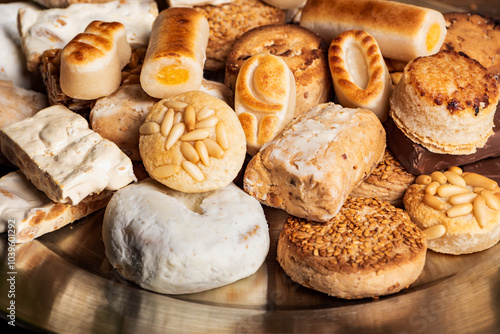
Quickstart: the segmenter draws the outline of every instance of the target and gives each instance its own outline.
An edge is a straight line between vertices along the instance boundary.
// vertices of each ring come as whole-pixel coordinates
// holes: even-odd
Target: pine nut
[[[217,158],[222,158],[224,154],[224,150],[220,147],[218,143],[213,140],[209,138],[207,138],[203,140],[203,142],[207,149],[208,155]]]
[[[191,131],[195,129],[196,119],[196,113],[194,107],[190,105],[187,105],[184,111],[184,122],[188,131]]]
[[[139,129],[139,133],[142,135],[150,135],[156,133],[160,131],[160,127],[158,123],[154,122],[147,122],[143,124],[142,124],[140,128]]]
[[[455,205],[446,211],[447,216],[451,218],[462,216],[466,215],[472,212],[473,208],[473,204],[469,203],[465,203],[463,204]]]
[[[215,111],[214,110],[209,108],[208,106],[204,106],[200,111],[199,110],[196,116],[198,120],[202,120],[206,118],[214,115],[215,113]]]
[[[180,167],[181,166],[168,164],[169,165],[165,165],[157,167],[152,172],[154,177],[159,178],[166,178],[171,176],[179,172],[180,171]]]
[[[437,193],[437,189],[440,185],[439,182],[435,181],[433,181],[427,185],[424,191],[426,194],[435,195]]]
[[[170,109],[171,108],[177,111],[181,111],[185,109],[188,104],[184,102],[178,101],[164,101],[163,104],[165,107]]]
[[[205,145],[203,141],[196,141],[195,145],[194,147],[199,156],[202,163],[204,165],[207,167],[211,166],[210,165],[210,161],[209,156],[206,145]]]
[[[184,157],[191,162],[196,164],[200,159],[200,158],[196,150],[190,143],[186,142],[182,142],[180,146],[180,150]]]
[[[219,121],[217,117],[213,116],[206,118],[205,119],[198,122],[197,122],[195,127],[198,129],[199,128],[211,128],[217,125],[218,121]]]
[[[424,203],[434,209],[442,211],[445,209],[445,204],[438,199],[438,198],[434,196],[429,194],[425,194],[423,200]]]
[[[499,211],[500,209],[500,199],[497,198],[494,193],[488,190],[483,190],[480,194],[484,197],[486,205],[491,209],[497,211]]]
[[[160,131],[163,136],[166,137],[168,136],[172,128],[174,121],[174,113],[175,113],[173,109],[168,109],[163,119],[160,127]]]
[[[226,126],[224,122],[220,122],[217,124],[216,131],[216,138],[217,142],[221,147],[223,149],[227,151],[229,147],[229,143]]]
[[[441,224],[437,224],[439,225],[436,225],[426,228],[423,232],[426,236],[428,240],[430,240],[442,237],[445,234],[446,230],[445,226]]]
[[[437,193],[439,197],[445,197],[445,198],[458,194],[467,193],[468,189],[464,187],[454,185],[444,184],[446,185],[442,185],[437,188]]]
[[[498,184],[493,180],[479,174],[473,173],[469,173],[463,177],[467,184],[475,187],[477,186],[482,187],[489,190],[494,191]]]
[[[167,150],[169,150],[179,139],[183,134],[185,130],[185,124],[183,123],[178,123],[173,126],[171,131],[166,141],[165,148]]]
[[[475,187],[473,191],[474,193],[478,193],[478,194],[482,192],[482,191],[486,189],[482,187]]]
[[[459,175],[460,175],[464,172],[463,171],[460,167],[454,166],[448,168],[448,171],[453,172]]]
[[[174,124],[178,124],[182,122],[182,119],[183,117],[181,112],[176,112],[174,116]]]
[[[472,203],[475,198],[478,195],[475,193],[467,192],[469,193],[465,193],[454,195],[452,195],[449,199],[449,203],[453,205],[455,205],[467,203]]]
[[[478,195],[474,201],[473,203],[474,209],[474,215],[480,227],[482,228],[486,225],[488,218],[486,207],[486,202],[484,197],[480,195]]]
[[[415,181],[416,184],[427,185],[431,183],[432,181],[431,177],[428,175],[423,174],[419,176],[418,176]]]
[[[184,170],[196,181],[199,182],[203,181],[205,177],[200,168],[194,164],[189,161],[185,160],[186,161],[182,161],[181,165]]]
[[[182,141],[193,141],[202,140],[209,137],[210,133],[209,129],[204,128],[202,129],[197,129],[189,132],[181,136],[180,139]]]
[[[447,177],[447,179],[450,184],[465,187],[466,185],[466,183],[464,179],[459,175],[454,172],[449,171],[445,171],[443,174]]]
[[[434,172],[430,174],[432,180],[435,181],[440,182],[438,183],[442,184],[446,183],[447,179],[445,175],[441,172],[437,171]]]

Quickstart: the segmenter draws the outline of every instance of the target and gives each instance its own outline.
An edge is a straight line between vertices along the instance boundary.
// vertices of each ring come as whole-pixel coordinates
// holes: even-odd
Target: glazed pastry
[[[195,10],[188,8],[169,8],[160,13],[153,25],[150,41],[142,69],[140,79],[141,85],[145,92],[156,98],[167,98],[185,92],[200,89],[203,77],[203,68],[206,55],[206,49],[208,41],[209,27],[206,18]]]
[[[266,257],[270,244],[267,222],[262,208],[258,202],[239,188],[231,184],[214,191],[196,194],[188,194],[169,189],[153,180],[149,179],[129,186],[117,192],[112,198],[106,209],[103,222],[103,240],[107,257],[119,274],[146,289],[161,293],[180,294],[199,292],[226,285],[253,274],[260,268]]]
[[[53,202],[42,192],[35,187],[19,170],[8,174],[0,178],[0,233],[7,232],[9,224],[15,224],[15,243],[26,243],[47,233],[57,230],[102,208],[107,204],[112,195],[112,191],[103,191],[97,194],[90,195],[85,198],[77,205],[73,205]]]
[[[109,95],[119,88],[122,78],[122,70],[129,61],[131,56],[131,48],[126,39],[126,33],[125,26],[118,22],[111,22],[93,21],[87,27],[84,32],[74,37],[63,49],[61,54],[60,83],[62,92],[73,98],[85,100],[92,100]]]
[[[203,192],[220,188],[226,186],[235,179],[243,164],[246,153],[246,144],[244,132],[234,111],[225,103],[221,100],[201,91],[192,91],[162,100],[155,105],[140,128],[139,148],[141,157],[147,171],[151,177],[170,188],[185,192]]]
[[[370,110],[374,112],[383,123],[387,119],[389,108],[389,98],[392,92],[392,85],[391,78],[377,43],[373,37],[364,31],[358,30],[350,30],[342,33],[334,39],[330,45],[329,52],[329,64],[336,96],[342,106],[352,108],[362,108]]]
[[[247,152],[251,155],[255,155],[263,145],[276,137],[293,118],[295,110],[296,94],[295,78],[283,59],[269,54],[260,54],[251,57],[243,63],[239,72],[235,89],[235,111],[245,132],[247,144]]]
[[[482,251],[495,245],[500,239],[500,190],[496,181],[475,173],[463,173],[460,168],[454,166],[443,172],[437,171],[428,175],[424,174],[419,176],[414,184],[407,191],[404,197],[404,205],[413,222],[427,234],[429,239],[428,248],[436,252],[459,255]]]
[[[403,75],[390,100],[390,115],[397,126],[408,138],[435,153],[462,155],[474,154],[477,149],[483,147],[488,139],[493,133],[494,117],[500,95],[497,82],[489,72],[481,64],[464,54],[451,51],[442,51],[434,55],[415,59],[406,66]]]
[[[349,0],[309,0],[303,8],[299,24],[317,33],[329,43],[337,36],[346,30],[364,30],[375,38],[384,57],[405,61],[409,61],[419,56],[429,55],[438,52],[444,40],[446,33],[446,27],[443,15],[435,10],[392,1],[372,0],[358,0],[354,2]]]
[[[307,287],[336,297],[348,299],[374,297],[396,293],[409,286],[418,278],[424,267],[427,247],[425,234],[413,223],[405,212],[377,199],[347,198],[339,213],[329,221],[321,223],[290,216],[287,220],[278,240],[277,256],[279,263],[292,280]]]
[[[294,119],[274,140],[270,142],[250,160],[244,174],[244,189],[263,204],[268,206],[282,209],[292,215],[315,221],[327,221],[337,214],[345,200],[354,188],[364,180],[375,168],[384,154],[385,146],[385,132],[380,122],[373,112],[361,109],[348,109],[332,103],[317,105],[306,113]]]
[[[0,129],[0,147],[4,155],[14,164],[18,166],[23,173],[37,188],[45,193],[52,201],[76,205],[90,194],[99,193],[104,190],[116,190],[135,180],[130,159],[113,143],[104,139],[98,134],[90,129],[86,120],[81,116],[62,106],[57,105],[43,109],[33,116]]]

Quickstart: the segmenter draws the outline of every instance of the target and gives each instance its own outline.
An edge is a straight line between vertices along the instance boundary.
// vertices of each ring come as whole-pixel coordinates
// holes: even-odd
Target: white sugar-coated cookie
[[[106,254],[113,267],[125,278],[138,284],[142,287],[156,292],[170,294],[180,294],[198,292],[226,285],[255,273],[263,263],[267,255],[270,243],[267,223],[262,208],[258,202],[233,184],[212,192],[191,194],[171,190],[151,179],[147,179],[124,188],[114,194],[106,210],[103,225],[103,238]]]

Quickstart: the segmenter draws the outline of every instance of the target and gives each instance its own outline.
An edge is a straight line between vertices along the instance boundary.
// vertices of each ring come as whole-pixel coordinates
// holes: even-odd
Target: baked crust
[[[470,154],[476,152],[477,148],[483,147],[487,140],[493,133],[493,119],[499,97],[497,82],[489,72],[478,62],[470,58],[465,54],[452,51],[441,51],[435,55],[416,58],[406,66],[401,80],[395,89],[390,101],[391,106],[390,115],[398,127],[408,138],[435,153],[456,154]]]
[[[227,57],[231,47],[236,40],[244,33],[253,28],[273,24],[281,24],[285,23],[285,12],[278,8],[266,4],[258,0],[234,0],[232,3],[217,5],[194,6],[194,9],[202,13],[208,20],[210,28],[210,34],[206,53],[207,57],[205,64],[205,70],[214,71],[223,70],[225,66]]]
[[[407,287],[417,279],[424,267],[427,247],[425,236],[402,209],[398,209],[385,202],[376,199],[354,198],[349,197],[337,215],[327,222],[320,223],[291,216],[287,219],[278,241],[277,254],[278,261],[287,274],[296,282],[305,286],[337,297],[350,299],[355,298],[375,297],[395,293]]]
[[[243,34],[233,45],[227,57],[224,83],[230,88],[234,90],[238,74],[244,61],[254,55],[261,53],[271,54],[282,58],[286,63],[294,75],[297,95],[295,111],[295,116],[301,115],[315,105],[327,102],[331,95],[331,79],[328,64],[326,43],[317,35],[306,29],[296,25],[289,24],[285,25],[268,25],[252,29]]]
[[[498,79],[500,76],[500,57],[498,57],[498,51],[500,48],[500,25],[492,18],[470,13],[445,13],[444,17],[446,21],[447,33],[443,44],[440,50],[453,50],[459,52],[463,52],[480,63],[485,67]]]
[[[249,162],[244,175],[244,189],[265,205],[282,209],[292,215],[316,221],[327,221],[337,214],[345,200],[352,190],[370,174],[383,156],[385,148],[385,131],[375,114],[368,110],[343,108],[339,105],[329,103],[319,105],[293,120],[275,139],[264,146]]]
[[[390,150],[386,147],[384,157],[373,171],[360,185],[353,189],[350,195],[352,197],[356,197],[377,198],[383,201],[385,201],[396,207],[402,207],[404,194],[410,185],[414,182],[416,177],[412,174],[408,173],[398,160],[395,158]]]

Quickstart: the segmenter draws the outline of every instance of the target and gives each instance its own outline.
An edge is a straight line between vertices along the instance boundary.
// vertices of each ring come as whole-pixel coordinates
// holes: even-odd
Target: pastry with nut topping
[[[418,177],[413,185],[409,187],[404,197],[404,206],[412,220],[418,226],[428,235],[428,243],[429,249],[442,253],[446,253],[455,255],[473,253],[487,249],[495,245],[500,239],[500,189],[496,181],[475,173],[465,173],[459,168],[454,166],[443,172],[437,171],[429,175],[423,174]]]
[[[374,199],[349,197],[337,215],[327,222],[321,223],[290,216],[287,220],[279,238],[277,252],[278,261],[287,274],[297,283],[332,296],[348,299],[374,297],[396,293],[409,286],[418,278],[425,264],[427,245],[425,235],[410,219],[403,210],[394,207],[388,203]]]
[[[235,113],[226,103],[219,99],[201,91],[192,91],[159,101],[149,113],[140,128],[139,149],[142,160],[149,175],[156,180],[173,189],[185,192],[202,192],[217,189],[227,185],[233,181],[242,167],[246,153],[246,145],[245,134]]]

